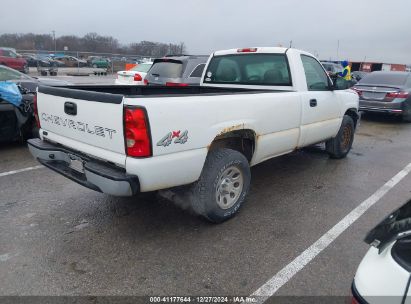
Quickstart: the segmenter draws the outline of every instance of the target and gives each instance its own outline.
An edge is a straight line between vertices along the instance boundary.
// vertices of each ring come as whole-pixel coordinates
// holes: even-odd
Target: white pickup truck
[[[263,47],[217,51],[211,55],[204,70],[200,86],[189,87],[135,86],[84,86],[56,87],[40,86],[37,93],[36,115],[40,129],[40,139],[28,140],[28,146],[33,156],[45,166],[91,189],[116,196],[131,196],[139,193],[165,189],[175,189],[194,212],[213,222],[221,222],[233,216],[244,202],[249,191],[250,181],[250,167],[271,158],[288,153],[306,146],[322,142],[326,142],[326,150],[332,158],[344,158],[351,149],[358,117],[358,94],[348,89],[343,79],[332,81],[318,60],[309,53],[295,49]]]

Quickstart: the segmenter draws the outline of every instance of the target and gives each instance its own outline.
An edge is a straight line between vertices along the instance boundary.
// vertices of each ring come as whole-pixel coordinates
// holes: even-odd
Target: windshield
[[[259,85],[266,85],[291,86],[291,78],[287,60],[285,54],[244,54],[236,55],[226,55],[213,57],[206,71],[204,82],[207,83],[232,84]]]
[[[14,70],[3,67],[0,66],[0,81],[17,80],[21,80],[23,79],[30,80],[32,79],[28,76],[24,74]]]
[[[408,75],[407,73],[380,73],[376,72],[378,73],[371,73],[362,78],[359,84],[385,85],[388,85],[401,86],[405,85]]]
[[[136,66],[131,69],[133,71],[139,72],[143,72],[145,73],[149,71],[152,65],[153,64],[140,64]]]

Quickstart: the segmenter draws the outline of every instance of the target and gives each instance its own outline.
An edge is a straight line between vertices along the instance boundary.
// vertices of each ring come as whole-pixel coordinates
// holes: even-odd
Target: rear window
[[[182,62],[176,61],[161,61],[159,62],[155,62],[152,66],[151,71],[150,69],[150,74],[158,77],[173,78],[179,78],[182,76],[183,70],[183,66]]]
[[[234,84],[253,85],[265,85],[292,86],[288,63],[285,54],[257,54],[252,54],[228,55],[213,57],[207,69],[204,81],[204,83]]]
[[[136,66],[131,69],[132,71],[141,72],[145,73],[149,71],[149,69],[153,66],[150,64],[140,64]]]
[[[359,84],[363,84],[382,85],[387,85],[402,86],[406,83],[408,76],[408,74],[386,73],[370,73],[362,78],[359,82]]]

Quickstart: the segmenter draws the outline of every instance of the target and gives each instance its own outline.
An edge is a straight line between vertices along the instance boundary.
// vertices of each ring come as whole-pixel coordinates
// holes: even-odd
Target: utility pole
[[[337,40],[337,61],[339,61],[339,52],[340,42],[341,41]]]
[[[290,40],[290,44],[289,48],[292,48],[292,42],[294,41]]]
[[[56,43],[55,30],[53,30],[52,33],[53,33],[54,47],[54,55],[56,55]]]

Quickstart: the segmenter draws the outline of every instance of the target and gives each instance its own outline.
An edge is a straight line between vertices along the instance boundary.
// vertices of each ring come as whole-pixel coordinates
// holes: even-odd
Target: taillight
[[[189,85],[186,83],[178,83],[170,82],[166,82],[166,86],[170,86],[181,87],[185,87]]]
[[[362,91],[356,88],[352,88],[352,90],[353,90],[361,97],[363,93]]]
[[[386,98],[390,99],[401,98],[407,98],[409,97],[409,93],[407,92],[391,92],[386,94]]]
[[[237,49],[237,52],[240,53],[246,53],[253,52],[257,52],[257,48],[245,48],[241,49]]]
[[[127,156],[138,157],[146,157],[151,156],[151,142],[149,132],[149,128],[148,121],[145,110],[141,108],[137,108],[127,107],[124,111],[124,125],[125,123],[124,131],[126,150]]]
[[[39,129],[41,128],[40,121],[38,113],[37,98],[37,94],[34,94],[33,99],[33,109],[36,122],[36,124]]]
[[[141,75],[139,74],[135,74],[134,77],[134,81],[142,81],[143,80]]]
[[[147,79],[144,79],[144,85],[148,85],[149,83]]]
[[[360,304],[354,296],[352,296],[351,300],[351,304]]]

